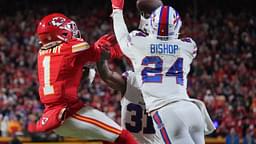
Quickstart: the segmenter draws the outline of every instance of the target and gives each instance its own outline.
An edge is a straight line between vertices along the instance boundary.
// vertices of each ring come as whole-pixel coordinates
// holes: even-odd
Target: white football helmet
[[[157,36],[159,38],[165,38],[163,39],[170,38],[178,38],[179,32],[182,25],[181,19],[179,14],[175,9],[170,6],[162,6],[158,8],[151,14],[149,22],[149,33],[155,35],[153,36]]]

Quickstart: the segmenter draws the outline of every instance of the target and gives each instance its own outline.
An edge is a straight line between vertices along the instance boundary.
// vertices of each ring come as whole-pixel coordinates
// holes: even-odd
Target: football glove
[[[114,34],[110,33],[111,34],[107,34],[103,36],[96,41],[94,45],[97,48],[102,49],[102,50],[110,53],[110,57],[111,59],[114,58],[120,58],[124,55],[123,54],[119,46],[115,36]]]
[[[115,9],[119,9],[123,10],[124,4],[124,0],[111,0],[112,4],[112,8]]]

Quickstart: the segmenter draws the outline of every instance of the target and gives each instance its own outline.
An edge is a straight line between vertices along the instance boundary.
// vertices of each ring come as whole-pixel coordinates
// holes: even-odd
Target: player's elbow
[[[100,78],[101,77],[103,81],[107,81],[111,78],[111,74],[107,72],[103,72],[105,73],[100,74]]]
[[[106,81],[110,79],[111,77],[111,71],[105,68],[106,69],[102,68],[99,68],[98,66],[98,71],[100,76],[103,81]]]
[[[112,73],[108,67],[107,61],[106,60],[102,60],[102,61],[96,63],[97,69],[100,76],[104,81],[110,78],[111,77],[111,73]]]

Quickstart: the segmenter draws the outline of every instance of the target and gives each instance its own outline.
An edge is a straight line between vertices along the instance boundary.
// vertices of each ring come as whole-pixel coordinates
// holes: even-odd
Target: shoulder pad
[[[90,45],[82,39],[74,39],[70,41],[66,44],[69,45],[71,47],[72,51],[72,53],[74,53],[86,50],[90,48]]]
[[[181,38],[180,40],[186,43],[190,43],[191,44],[195,47],[196,47],[196,43],[195,42],[192,38],[188,37],[184,37],[186,38]]]
[[[193,43],[195,41],[193,39],[189,37],[187,37],[179,39],[184,42]]]
[[[190,45],[188,50],[191,54],[193,58],[195,58],[197,54],[197,50],[198,50],[197,46],[195,42],[192,38],[188,37],[180,39],[181,41],[186,43]]]
[[[131,32],[130,35],[132,37],[146,37],[148,34],[140,30],[135,30]]]

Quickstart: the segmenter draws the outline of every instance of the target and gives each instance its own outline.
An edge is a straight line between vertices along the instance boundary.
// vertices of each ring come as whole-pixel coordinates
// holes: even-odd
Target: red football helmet
[[[44,17],[40,22],[37,28],[37,34],[41,43],[44,45],[45,44],[56,41],[63,41],[65,42],[73,38],[81,38],[80,32],[77,27],[76,23],[64,15],[60,13],[54,13]]]

